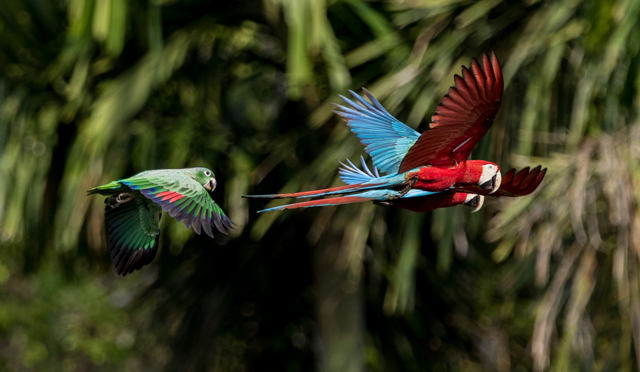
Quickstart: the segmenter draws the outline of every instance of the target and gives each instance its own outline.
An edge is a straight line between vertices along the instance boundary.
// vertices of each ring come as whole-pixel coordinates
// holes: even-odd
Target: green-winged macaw
[[[369,191],[371,200],[384,196],[391,200],[400,198],[411,190],[418,190],[429,194],[440,193],[456,187],[475,186],[494,192],[500,187],[501,180],[500,167],[496,164],[482,160],[468,160],[471,151],[491,127],[501,102],[504,88],[503,76],[497,57],[492,52],[491,56],[484,53],[481,64],[474,59],[471,64],[471,69],[462,68],[462,77],[455,75],[455,87],[451,87],[436,109],[428,129],[421,134],[394,118],[367,90],[363,89],[370,102],[351,91],[356,101],[340,96],[350,107],[338,105],[336,113],[343,118],[365,147],[365,151],[372,157],[374,166],[387,175],[353,184],[320,190],[285,194],[251,195],[245,196],[252,198],[300,198],[347,194],[358,192]]]
[[[347,204],[361,202],[372,201],[376,204],[405,209],[418,212],[425,212],[440,208],[464,204],[475,208],[472,213],[477,211],[483,206],[485,195],[515,197],[528,195],[534,191],[542,181],[547,170],[538,166],[530,170],[529,166],[516,173],[515,168],[508,171],[502,180],[500,187],[495,192],[476,186],[458,186],[440,193],[432,193],[415,189],[410,190],[398,198],[395,190],[370,190],[349,195],[296,203],[274,207],[258,212]],[[363,158],[361,157],[362,170],[348,160],[349,165],[343,164],[339,170],[342,181],[348,185],[374,180],[381,177],[377,168],[373,165],[371,171],[367,166]]]

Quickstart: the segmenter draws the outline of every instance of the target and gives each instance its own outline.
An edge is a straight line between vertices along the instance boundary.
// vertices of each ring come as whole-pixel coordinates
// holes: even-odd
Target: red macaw
[[[412,190],[419,190],[430,193],[437,193],[463,186],[477,186],[484,190],[497,191],[501,183],[500,166],[481,160],[467,160],[472,150],[489,129],[499,108],[502,99],[504,82],[500,65],[494,53],[490,57],[485,53],[482,59],[482,66],[474,58],[470,70],[463,66],[462,77],[455,75],[455,84],[443,98],[432,117],[429,129],[420,134],[396,119],[363,87],[364,92],[371,102],[350,91],[357,103],[345,97],[340,96],[350,107],[336,105],[339,110],[335,112],[343,118],[365,147],[365,151],[372,157],[374,166],[388,174],[356,183],[327,189],[286,194],[252,195],[244,196],[254,198],[267,198],[312,197],[368,191],[372,193],[366,197],[377,199],[384,195],[388,200],[400,198]],[[333,204],[344,204],[359,201],[347,196],[339,201],[331,199]],[[320,205],[330,205],[319,201],[315,201]]]
[[[524,196],[529,194],[536,190],[546,174],[547,168],[541,169],[540,165],[531,170],[527,167],[521,170],[516,175],[516,170],[512,169],[504,175],[500,188],[496,192],[491,194],[487,190],[479,189],[473,190],[476,194],[464,192],[448,191],[443,193],[413,198],[402,198],[393,200],[373,203],[382,205],[405,209],[417,212],[424,212],[431,211],[438,208],[447,207],[464,204],[475,208],[472,213],[478,211],[483,205],[485,195],[512,197]],[[466,186],[464,190],[470,190]]]
[[[416,189],[410,190],[401,196],[397,198],[398,190],[370,190],[350,195],[296,203],[274,207],[260,212],[334,205],[348,204],[358,202],[372,201],[376,204],[406,209],[418,212],[425,212],[440,208],[464,204],[475,208],[472,213],[478,211],[483,205],[485,195],[514,197],[528,195],[536,189],[543,179],[546,173],[546,168],[541,170],[541,165],[530,171],[528,166],[516,174],[516,170],[512,169],[506,173],[499,189],[494,192],[478,186],[458,186],[444,192],[436,193]],[[341,179],[347,184],[354,184],[377,178],[381,178],[375,164],[370,171],[361,157],[362,171],[349,161],[350,166],[344,164],[340,171]]]

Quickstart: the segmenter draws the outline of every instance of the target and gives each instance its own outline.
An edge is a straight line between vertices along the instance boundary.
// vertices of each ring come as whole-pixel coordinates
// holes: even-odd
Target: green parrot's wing
[[[117,205],[113,197],[105,200],[107,204],[105,212],[108,246],[117,274],[124,276],[152,262],[157,253],[159,241],[159,220],[161,212],[161,208],[141,195],[128,202]]]
[[[213,237],[212,226],[216,227],[220,232],[227,234],[225,227],[232,229],[234,224],[225,214],[209,195],[206,189],[196,181],[182,172],[173,170],[154,173],[148,172],[126,179],[118,181],[135,190],[140,191],[143,195],[159,205],[167,212],[179,222],[183,222],[187,228],[191,227],[200,235],[202,227],[208,236]]]

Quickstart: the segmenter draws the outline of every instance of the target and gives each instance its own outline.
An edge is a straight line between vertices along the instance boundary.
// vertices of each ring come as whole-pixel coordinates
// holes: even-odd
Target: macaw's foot
[[[373,203],[377,205],[379,205],[389,207],[393,205],[393,202],[389,201],[374,201]]]
[[[414,187],[418,180],[418,177],[419,176],[415,175],[411,178],[410,178],[408,182],[402,190],[391,199],[392,200],[398,199],[401,198],[409,192]]]

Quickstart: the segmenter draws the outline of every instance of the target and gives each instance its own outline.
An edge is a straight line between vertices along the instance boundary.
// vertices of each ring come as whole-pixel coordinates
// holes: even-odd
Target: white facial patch
[[[478,184],[481,185],[491,180],[494,175],[498,172],[498,168],[496,165],[488,164],[487,164],[482,167],[483,170],[480,178]]]

